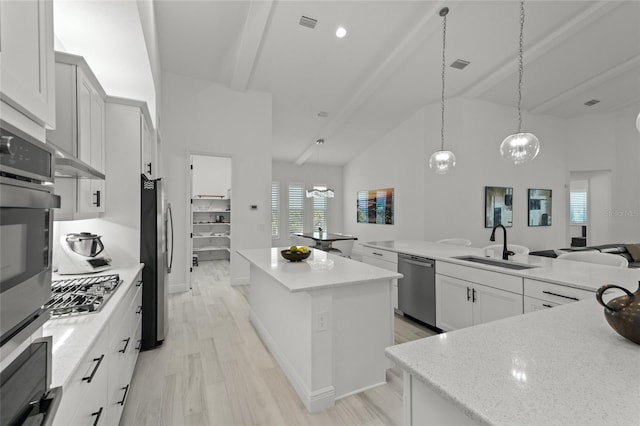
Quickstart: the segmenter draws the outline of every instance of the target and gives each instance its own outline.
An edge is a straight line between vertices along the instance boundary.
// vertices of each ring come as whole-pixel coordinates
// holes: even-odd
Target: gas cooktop
[[[105,304],[121,282],[118,274],[112,274],[108,275],[94,275],[86,277],[64,279],[52,281],[52,298],[43,307],[50,310],[52,317],[58,317],[83,314],[94,312],[98,312]]]

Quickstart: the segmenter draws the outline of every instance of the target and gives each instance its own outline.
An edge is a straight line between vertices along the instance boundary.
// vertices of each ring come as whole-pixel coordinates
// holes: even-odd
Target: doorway
[[[192,154],[190,158],[189,170],[190,174],[189,209],[189,220],[190,224],[187,245],[190,249],[189,255],[191,260],[188,272],[192,272],[207,262],[216,262],[220,270],[229,272],[232,232],[232,208],[231,173],[232,161],[229,157],[201,154]],[[189,288],[191,288],[191,277],[189,273]]]
[[[591,246],[609,243],[612,235],[611,207],[612,201],[611,195],[612,189],[611,170],[599,170],[597,171],[588,171],[570,172],[569,216],[570,236],[572,242],[581,241],[579,246]]]

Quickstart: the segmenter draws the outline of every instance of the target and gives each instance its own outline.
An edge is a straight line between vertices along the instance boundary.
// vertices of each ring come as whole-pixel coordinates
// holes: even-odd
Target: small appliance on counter
[[[112,260],[108,254],[101,240],[101,236],[87,232],[64,234],[60,239],[61,252],[58,255],[58,265],[57,273],[62,275],[94,273],[110,269]]]

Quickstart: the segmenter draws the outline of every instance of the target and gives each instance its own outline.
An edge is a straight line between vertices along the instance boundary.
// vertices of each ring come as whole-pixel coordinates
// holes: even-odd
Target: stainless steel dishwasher
[[[403,274],[403,278],[398,280],[398,309],[405,314],[433,327],[436,327],[436,315],[435,274],[435,260],[417,256],[399,253],[398,258],[398,272]]]

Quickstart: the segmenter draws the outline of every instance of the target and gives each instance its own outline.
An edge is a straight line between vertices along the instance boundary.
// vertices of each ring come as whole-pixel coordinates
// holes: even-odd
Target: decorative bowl
[[[292,253],[287,249],[285,250],[281,250],[281,253],[282,257],[292,262],[299,262],[309,257],[311,253],[311,251],[310,251],[306,253]]]

